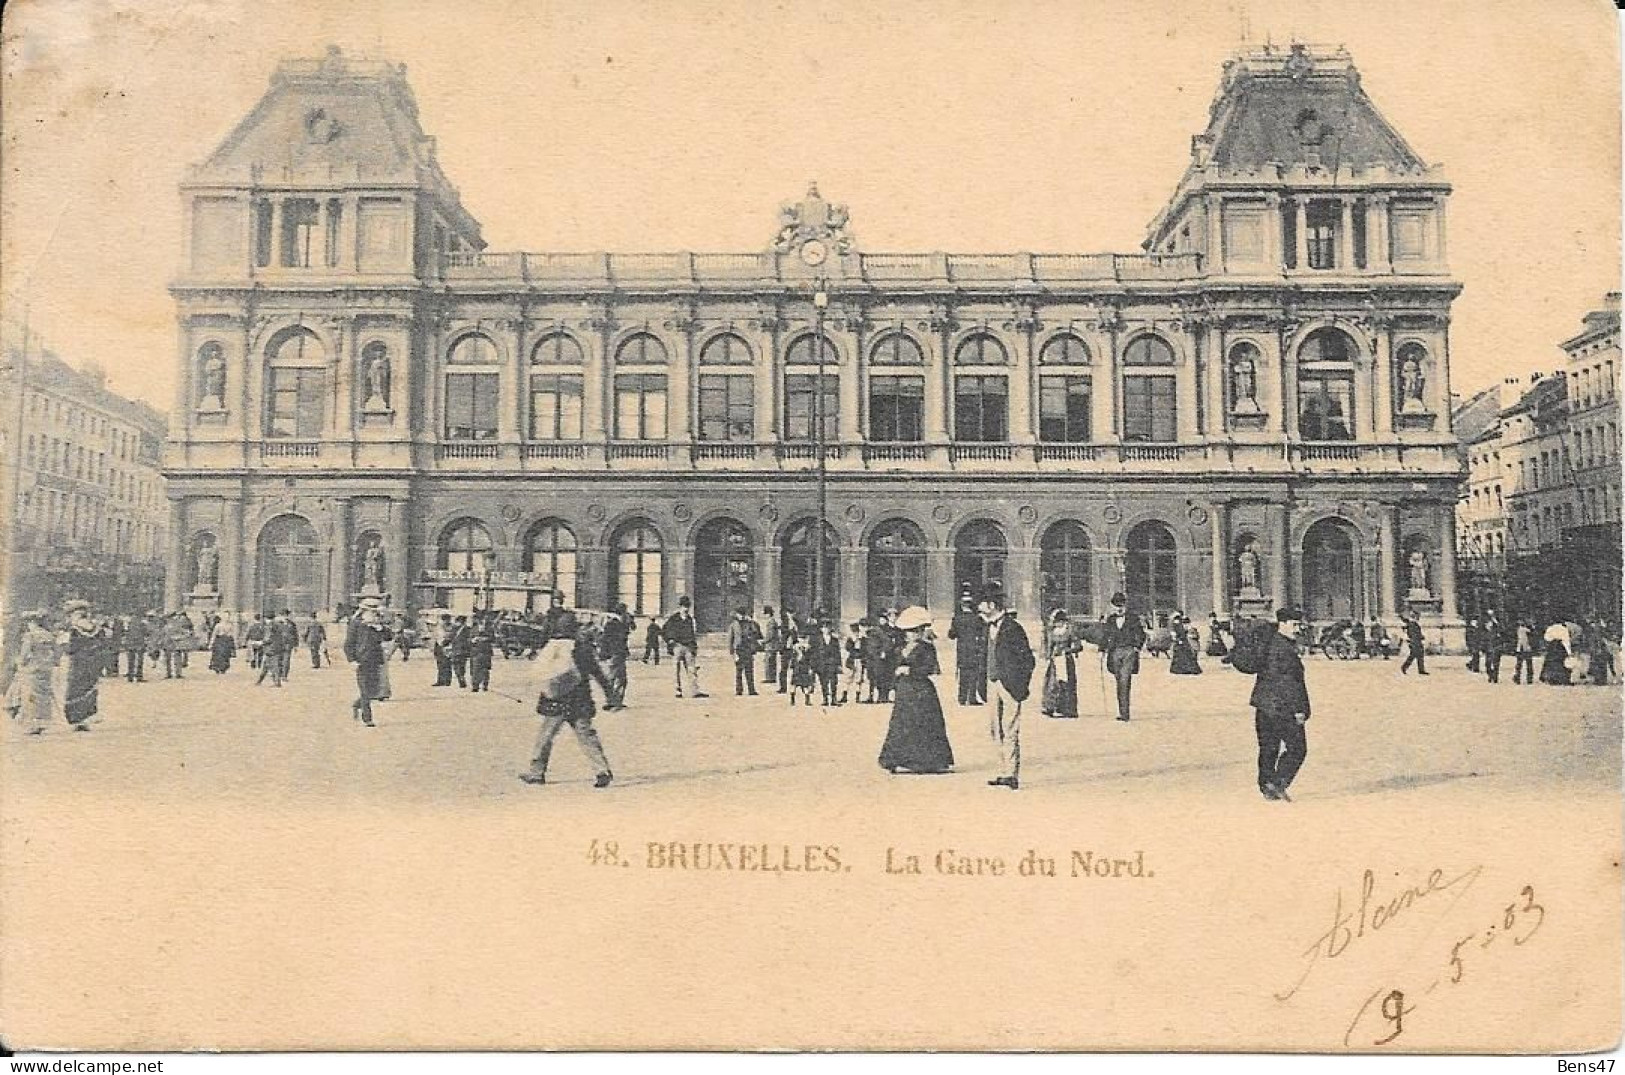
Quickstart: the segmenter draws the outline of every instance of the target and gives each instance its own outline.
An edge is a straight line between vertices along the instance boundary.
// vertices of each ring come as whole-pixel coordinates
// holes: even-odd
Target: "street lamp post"
[[[817,531],[813,541],[814,565],[812,611],[814,618],[823,615],[825,554],[824,543],[827,530],[827,459],[824,400],[825,387],[826,344],[824,334],[824,318],[829,299],[826,279],[820,275],[814,282],[813,301],[815,320],[814,346],[817,352],[817,369],[814,403],[816,467]]]

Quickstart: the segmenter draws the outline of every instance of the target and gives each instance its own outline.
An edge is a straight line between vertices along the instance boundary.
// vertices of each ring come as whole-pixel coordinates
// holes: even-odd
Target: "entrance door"
[[[785,537],[781,562],[781,606],[799,619],[810,620],[816,611],[826,611],[833,616],[840,610],[839,573],[839,552],[833,529],[825,524],[821,557],[814,553],[813,536],[818,523],[808,518],[790,527]],[[815,578],[815,571],[819,571],[820,577]]]
[[[262,530],[259,541],[259,610],[270,614],[284,609],[306,614],[315,612],[323,606],[325,557],[318,547],[316,532],[308,521],[299,516],[285,515],[273,520]]]
[[[900,609],[926,605],[926,540],[919,528],[909,521],[898,519],[881,524],[871,537],[867,563],[869,609]]]
[[[1347,526],[1328,518],[1311,527],[1304,540],[1305,615],[1312,621],[1329,622],[1355,618],[1358,611],[1356,592],[1355,552],[1353,540]]]
[[[720,518],[707,523],[696,536],[695,593],[695,614],[698,630],[703,633],[726,630],[733,612],[741,608],[754,613],[754,558],[751,535],[748,529],[734,519]]]
[[[1179,594],[1177,542],[1169,528],[1160,522],[1148,521],[1137,525],[1129,534],[1126,542],[1125,589],[1129,609],[1158,623],[1164,622],[1168,614],[1178,610]]]
[[[989,584],[1005,585],[1005,569],[1008,552],[1008,544],[1003,532],[996,523],[989,520],[977,520],[967,525],[958,535],[955,545],[955,585],[962,591],[967,585],[973,594],[979,594]],[[1006,588],[1006,601],[1014,601],[1014,596]]]

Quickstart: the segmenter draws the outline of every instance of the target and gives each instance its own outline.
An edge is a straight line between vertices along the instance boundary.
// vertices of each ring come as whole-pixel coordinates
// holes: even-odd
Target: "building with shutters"
[[[657,612],[692,594],[703,628],[720,629],[732,607],[821,605],[850,620],[871,608],[923,604],[946,615],[962,586],[997,580],[1027,616],[1058,606],[1097,616],[1120,588],[1146,613],[1220,611],[1302,602],[1313,619],[1394,617],[1408,602],[1441,626],[1455,623],[1454,510],[1461,465],[1450,423],[1449,310],[1459,288],[1445,264],[1447,184],[1380,115],[1343,50],[1293,45],[1227,61],[1207,128],[1193,138],[1189,167],[1137,253],[900,253],[862,250],[845,209],[812,190],[765,222],[761,249],[726,253],[496,253],[440,167],[402,69],[341,54],[281,64],[261,102],[183,182],[189,255],[177,278],[179,388],[169,447],[173,599],[250,608],[323,608],[375,591],[401,606],[532,607],[555,585],[583,605]]]

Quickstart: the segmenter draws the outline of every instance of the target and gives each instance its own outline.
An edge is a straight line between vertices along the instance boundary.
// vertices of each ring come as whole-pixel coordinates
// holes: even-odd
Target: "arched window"
[[[732,333],[723,333],[707,341],[700,351],[701,365],[743,367],[739,372],[722,372],[702,373],[699,378],[699,413],[698,438],[706,442],[751,442],[755,440],[754,403],[755,390],[754,377],[748,370],[752,357],[749,347],[741,337]]]
[[[538,523],[530,529],[525,539],[524,565],[526,571],[546,576],[546,588],[562,590],[567,607],[578,605],[578,580],[577,543],[574,533],[561,520],[549,519]]]
[[[268,350],[265,436],[276,438],[314,438],[320,435],[324,425],[326,389],[326,351],[315,333],[302,326],[283,330],[274,338]]]
[[[1007,350],[997,338],[987,331],[970,333],[956,347],[954,360],[956,365],[1007,365],[1009,361]]]
[[[881,337],[871,351],[871,364],[878,366],[919,366],[924,364],[924,357],[921,347],[912,337],[901,331],[891,331]]]
[[[809,441],[826,442],[833,439],[839,429],[839,374],[835,371],[839,356],[828,337],[815,337],[809,334],[801,336],[790,344],[785,355],[787,366],[800,367],[817,364],[822,353],[825,370],[820,381],[819,373],[785,372],[785,423],[784,438],[788,441]]]
[[[625,338],[616,349],[615,360],[618,365],[665,365],[668,360],[667,350],[662,342],[652,334],[647,332],[636,332]]]
[[[702,348],[700,354],[700,364],[705,365],[749,365],[752,361],[752,354],[747,342],[735,333],[726,332],[710,338]]]
[[[867,555],[868,605],[870,609],[887,608],[903,608],[926,605],[926,583],[927,557],[925,536],[915,524],[905,519],[894,519],[879,524],[870,537]]]
[[[543,336],[536,344],[531,352],[531,364],[538,365],[579,366],[584,365],[584,353],[579,343],[566,332],[556,331]]]
[[[500,398],[500,354],[494,342],[482,334],[475,333],[463,337],[455,343],[448,356],[448,371],[445,376],[444,437],[453,440],[495,440],[497,433]]]
[[[1071,616],[1087,616],[1092,614],[1093,605],[1092,582],[1092,551],[1087,533],[1081,524],[1072,520],[1063,520],[1051,526],[1041,538],[1040,572],[1042,613],[1046,616],[1055,609],[1063,609]]]
[[[1039,438],[1041,442],[1059,444],[1088,442],[1091,438],[1092,416],[1092,379],[1086,371],[1058,372],[1046,370],[1039,377]],[[1046,367],[1085,367],[1091,362],[1089,351],[1080,338],[1068,332],[1047,340],[1040,353],[1040,365]]]
[[[1353,527],[1341,519],[1322,519],[1309,528],[1303,543],[1303,576],[1305,611],[1309,619],[1317,621],[1333,621],[1365,617],[1360,600],[1361,586],[1357,568],[1361,558]]]
[[[583,436],[583,375],[579,372],[563,372],[567,369],[579,369],[584,362],[583,350],[574,338],[563,332],[552,332],[540,339],[531,353],[530,400],[528,436],[533,441],[576,441]]]
[[[1160,337],[1146,333],[1130,341],[1123,351],[1123,437],[1126,442],[1170,443],[1177,440],[1177,406],[1175,366],[1176,360],[1171,346]]]
[[[1071,333],[1063,333],[1049,339],[1041,349],[1039,359],[1042,365],[1088,365],[1091,361],[1090,353],[1083,340]]]
[[[1008,555],[1008,543],[1001,528],[992,520],[980,519],[967,524],[955,538],[955,586],[959,591],[969,586],[973,592],[979,592],[990,583],[1004,584],[1006,562]]]
[[[878,442],[921,442],[923,438],[924,374],[897,371],[869,374],[869,439]],[[925,361],[920,345],[903,332],[893,331],[882,337],[871,351],[871,362],[877,368],[920,367]]]
[[[298,613],[312,612],[326,604],[324,581],[325,550],[319,547],[317,534],[309,521],[301,516],[289,514],[276,517],[263,528],[258,539],[258,571],[257,575],[259,608],[262,612],[272,613],[285,609]]]
[[[490,558],[494,548],[488,529],[477,520],[465,518],[453,522],[443,531],[439,545],[439,568],[444,571],[465,572],[478,572],[486,570],[490,565]]]
[[[1328,327],[1315,330],[1306,337],[1299,350],[1298,391],[1298,431],[1306,441],[1348,441],[1354,439],[1354,376],[1353,363],[1356,352],[1352,339],[1342,331]]]
[[[742,608],[753,613],[755,604],[753,539],[750,530],[737,520],[724,517],[711,520],[699,529],[694,539],[695,565],[693,585],[694,613],[700,632],[725,631],[734,612]]]
[[[1177,543],[1171,530],[1162,522],[1148,521],[1137,525],[1129,532],[1126,543],[1125,592],[1132,610],[1143,615],[1174,612],[1179,609],[1179,591]]]
[[[663,546],[659,533],[647,522],[633,520],[619,528],[612,541],[614,560],[614,592],[612,596],[614,603],[625,603],[633,615],[654,615],[662,608]]]

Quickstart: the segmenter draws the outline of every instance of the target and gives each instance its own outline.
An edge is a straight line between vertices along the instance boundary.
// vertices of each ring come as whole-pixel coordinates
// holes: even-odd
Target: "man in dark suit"
[[[1250,704],[1255,708],[1255,726],[1258,742],[1258,786],[1265,799],[1290,802],[1287,790],[1304,762],[1307,752],[1305,724],[1310,716],[1310,703],[1304,679],[1304,668],[1294,639],[1302,620],[1302,613],[1293,607],[1277,610],[1277,632],[1270,637],[1263,662],[1250,697]]]
[[[386,658],[382,643],[391,637],[391,632],[382,625],[379,603],[374,599],[363,599],[361,607],[349,622],[343,647],[344,654],[354,667],[358,688],[357,698],[352,704],[352,716],[366,727],[375,727],[371,703],[379,698],[382,692],[382,671]]]
[[[1119,721],[1130,721],[1132,680],[1139,669],[1140,652],[1146,641],[1146,634],[1140,618],[1127,610],[1125,594],[1118,592],[1111,597],[1112,611],[1103,619],[1108,632],[1101,648],[1105,652],[1107,671],[1115,677]]]
[[[955,641],[956,672],[959,705],[983,705],[986,700],[987,637],[988,625],[976,611],[974,598],[968,589],[961,596],[960,609],[955,612],[948,631],[948,639]]]
[[[470,655],[470,632],[467,616],[459,615],[455,617],[446,650],[458,688],[467,688],[467,674]]]
[[[990,786],[1000,786],[1015,790],[1019,788],[1021,754],[1020,741],[1022,705],[1028,697],[1036,660],[1024,630],[1016,620],[1014,613],[1007,609],[1001,587],[991,583],[983,593],[979,607],[988,631],[986,648],[987,702],[991,735],[999,749],[1003,774],[988,781]]]
[[[631,616],[626,603],[618,603],[612,614],[604,621],[598,640],[598,650],[606,676],[611,686],[610,692],[606,697],[606,710],[616,711],[624,709],[628,682],[627,667],[630,651]]]
[[[592,691],[592,681],[597,681],[607,697],[614,691],[594,654],[594,646],[579,629],[576,616],[561,609],[561,615],[553,618],[551,639],[566,640],[572,645],[572,659],[578,674],[574,687],[561,699],[540,698],[536,709],[543,717],[529,768],[518,776],[526,784],[545,785],[554,739],[565,724],[570,726],[595,773],[594,788],[607,788],[612,782],[612,773],[600,739],[593,725],[596,709]]]
[[[728,633],[728,650],[735,663],[735,680],[736,696],[757,695],[754,666],[755,656],[762,644],[760,628],[750,616],[748,608],[739,608],[736,612]]]
[[[1419,675],[1428,675],[1425,665],[1425,644],[1419,620],[1414,611],[1406,611],[1403,615],[1404,629],[1407,651],[1407,655],[1400,668],[1401,674],[1406,674],[1413,663],[1416,665]]]
[[[691,601],[686,595],[678,599],[678,610],[664,622],[662,633],[669,653],[675,657],[675,685],[677,698],[684,697],[685,669],[692,697],[697,698],[709,697],[701,690],[697,654],[697,626],[691,610]]]
[[[1495,612],[1491,610],[1487,614],[1480,628],[1480,645],[1482,652],[1484,670],[1489,683],[1499,683],[1500,665],[1505,649],[1505,640],[1503,636],[1503,628]]]
[[[432,653],[436,663],[437,673],[433,687],[450,686],[452,682],[452,666],[448,648],[451,640],[453,629],[453,622],[450,614],[442,614],[433,637]]]

